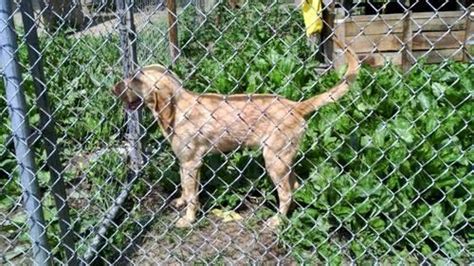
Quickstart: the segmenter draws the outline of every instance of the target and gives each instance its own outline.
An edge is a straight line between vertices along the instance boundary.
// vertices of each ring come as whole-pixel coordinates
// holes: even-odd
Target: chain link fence
[[[466,1],[322,1],[322,31],[308,38],[301,10],[313,1],[139,1],[17,1],[0,0],[1,85],[0,106],[0,264],[144,264],[233,263],[436,264],[468,264],[473,262],[474,234],[472,119],[473,115],[472,6]],[[350,85],[346,96],[301,118],[293,107],[338,85]],[[344,76],[349,48],[358,55],[356,78]],[[176,92],[161,99],[162,94],[144,94],[150,87]],[[345,47],[338,49],[335,39],[341,40]]]

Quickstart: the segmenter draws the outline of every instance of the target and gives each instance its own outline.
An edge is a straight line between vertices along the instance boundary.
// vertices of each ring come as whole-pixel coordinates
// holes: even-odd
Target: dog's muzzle
[[[142,100],[139,99],[132,102],[128,103],[127,102],[126,108],[133,111],[134,110],[136,110],[140,105],[141,107]]]

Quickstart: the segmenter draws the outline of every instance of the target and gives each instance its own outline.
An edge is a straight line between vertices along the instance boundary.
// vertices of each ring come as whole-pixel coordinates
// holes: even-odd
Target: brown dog
[[[262,149],[267,171],[277,189],[279,200],[279,212],[282,216],[287,214],[292,198],[292,190],[298,186],[292,173],[293,160],[306,125],[305,117],[322,106],[335,101],[342,97],[349,90],[349,85],[355,78],[358,67],[358,62],[354,51],[347,47],[345,53],[348,69],[341,83],[328,91],[302,102],[294,102],[276,95],[242,94],[235,95],[199,94],[184,89],[178,78],[164,67],[159,65],[146,66],[132,78],[120,82],[115,85],[113,92],[120,97],[129,109],[136,109],[143,103],[152,111],[180,163],[182,195],[172,202],[177,207],[186,206],[186,215],[177,221],[176,227],[189,227],[196,218],[196,213],[199,207],[198,192],[200,169],[204,156],[209,153],[227,152],[242,147],[258,147]],[[273,227],[279,224],[279,216],[276,215],[269,220],[269,225]],[[335,39],[338,46],[344,50],[341,43]]]

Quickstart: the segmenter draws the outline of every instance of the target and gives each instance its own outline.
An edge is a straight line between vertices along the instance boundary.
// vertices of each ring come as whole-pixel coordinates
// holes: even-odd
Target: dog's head
[[[127,109],[132,110],[136,110],[140,106],[141,106],[144,98],[143,89],[143,84],[138,79],[134,78],[132,79],[127,79],[119,82],[115,84],[114,88],[112,90],[113,93],[121,99]]]
[[[144,67],[144,68],[132,78],[121,81],[116,84],[113,89],[112,92],[121,99],[127,109],[135,110],[142,105],[145,105],[152,110],[153,114],[158,118],[160,125],[165,132],[170,132],[174,119],[175,111],[174,102],[174,98],[182,88],[181,84],[174,74],[170,73],[163,67],[155,65]]]

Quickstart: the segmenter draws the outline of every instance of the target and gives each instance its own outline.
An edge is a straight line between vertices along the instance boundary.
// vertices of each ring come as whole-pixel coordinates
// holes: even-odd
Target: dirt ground
[[[252,213],[242,214],[244,220],[239,221],[225,222],[211,214],[192,229],[174,229],[172,223],[157,222],[144,236],[127,258],[131,264],[143,265],[169,264],[173,265],[193,263],[214,264],[274,264],[278,263],[293,264],[289,256],[283,248],[279,246],[275,234],[260,224],[249,226],[246,221]],[[169,221],[178,216],[168,213],[164,219]]]
[[[153,189],[141,205],[141,209],[146,209],[154,217],[151,225],[147,226],[136,242],[132,244],[128,250],[124,251],[118,264],[151,265],[178,265],[194,263],[203,264],[272,264],[281,263],[285,265],[290,265],[294,264],[286,249],[279,245],[276,233],[265,226],[262,218],[257,213],[270,210],[248,205],[244,210],[239,210],[233,213],[240,216],[240,220],[224,221],[222,215],[218,216],[208,209],[205,215],[201,215],[199,219],[192,228],[186,229],[175,228],[174,223],[179,217],[180,213],[168,205],[163,212],[159,210],[164,202],[159,200],[164,195],[159,190]]]
[[[118,27],[119,22],[117,13],[105,12],[97,12],[91,13],[84,8],[82,9],[86,18],[84,29],[75,33],[74,36],[77,38],[87,35],[88,36],[105,36],[111,34],[119,34]],[[167,15],[166,10],[153,8],[148,10],[142,10],[134,12],[134,20],[137,31],[139,31],[147,25],[154,25],[162,23],[166,23]],[[38,33],[40,36],[45,34],[44,24],[41,22],[41,18],[39,15],[40,9],[38,1],[33,1],[33,6],[36,17],[38,29]],[[15,6],[13,9],[13,21],[16,26],[23,26],[21,15],[19,8]],[[178,13],[182,12],[182,8],[177,8]]]

